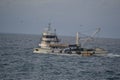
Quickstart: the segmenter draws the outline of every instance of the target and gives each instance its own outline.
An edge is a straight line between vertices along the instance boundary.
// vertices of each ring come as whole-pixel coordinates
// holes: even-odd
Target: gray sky
[[[84,33],[89,35],[93,33],[97,27],[101,27],[101,32],[99,33],[101,37],[120,38],[120,0],[0,0],[0,32],[9,33],[18,33],[37,34],[41,34],[41,33],[48,24],[50,21],[52,24],[53,28],[56,28],[59,35],[75,35],[77,31],[78,32]]]

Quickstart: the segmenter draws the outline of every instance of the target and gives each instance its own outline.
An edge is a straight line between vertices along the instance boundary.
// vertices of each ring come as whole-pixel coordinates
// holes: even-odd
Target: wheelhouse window
[[[45,38],[55,38],[56,36],[44,35],[42,36]]]

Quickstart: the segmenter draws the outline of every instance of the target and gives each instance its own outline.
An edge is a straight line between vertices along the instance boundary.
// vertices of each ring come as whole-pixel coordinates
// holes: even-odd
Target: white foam
[[[112,53],[109,53],[105,56],[110,57],[120,57],[120,55]]]

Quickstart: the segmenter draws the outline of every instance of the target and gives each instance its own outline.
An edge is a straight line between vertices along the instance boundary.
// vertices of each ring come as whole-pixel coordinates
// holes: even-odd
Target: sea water
[[[37,54],[33,53],[33,48],[38,46],[38,44],[40,41],[40,36],[36,35],[29,35],[21,34],[23,35],[17,34],[0,34],[0,80],[120,80],[120,39],[99,39],[97,44],[93,43],[90,44],[93,45],[98,45],[99,43],[99,46],[105,49],[109,52],[106,56],[91,56],[87,57],[77,56],[57,55],[49,54]],[[72,43],[72,39],[68,38],[70,39],[67,41],[71,41]]]

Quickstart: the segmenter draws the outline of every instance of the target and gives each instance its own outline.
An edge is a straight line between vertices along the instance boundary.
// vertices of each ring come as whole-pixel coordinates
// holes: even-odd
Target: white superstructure
[[[50,22],[47,29],[44,29],[46,30],[42,33],[41,42],[39,45],[41,48],[50,48],[49,44],[50,45],[51,44],[55,44],[59,42],[59,40],[56,34],[56,30],[52,30],[51,26]]]
[[[57,36],[55,28],[54,31],[51,27],[51,25],[49,22],[48,27],[49,28],[46,28],[42,34],[41,41],[39,44],[39,48],[34,48],[34,51],[32,52],[37,53],[50,53],[55,51],[54,47],[55,49],[57,44],[57,46],[60,44],[58,44],[60,40],[59,40]]]

